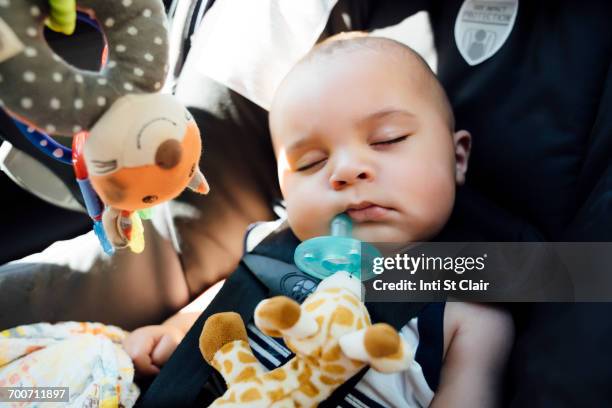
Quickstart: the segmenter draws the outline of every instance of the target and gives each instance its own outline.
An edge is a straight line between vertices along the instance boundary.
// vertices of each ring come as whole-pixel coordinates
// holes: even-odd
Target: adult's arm
[[[186,70],[178,87],[178,95],[190,107],[203,135],[204,152],[200,166],[208,178],[211,188],[209,195],[200,197],[188,191],[169,205],[170,217],[164,217],[164,211],[157,211],[162,220],[155,227],[146,221],[146,249],[141,255],[119,250],[111,259],[103,254],[95,237],[91,233],[71,240],[56,243],[43,252],[0,267],[0,329],[41,321],[54,322],[64,320],[97,321],[118,325],[127,329],[158,323],[182,307],[203,290],[231,272],[238,261],[243,249],[242,239],[247,226],[253,221],[273,218],[270,203],[278,197],[273,154],[267,134],[267,115],[264,111],[240,96],[204,77],[198,77]],[[174,226],[177,240],[172,240]]]

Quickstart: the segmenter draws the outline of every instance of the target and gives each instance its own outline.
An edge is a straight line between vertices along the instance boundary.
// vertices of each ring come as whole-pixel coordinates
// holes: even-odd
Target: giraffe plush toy
[[[229,407],[314,407],[327,398],[338,387],[368,364],[377,371],[388,373],[407,369],[413,357],[408,345],[390,325],[382,323],[372,325],[367,309],[361,301],[361,282],[346,272],[338,272],[320,282],[316,290],[300,305],[288,297],[278,296],[260,302],[255,311],[255,325],[267,335],[283,338],[287,346],[295,353],[295,357],[285,364],[269,372],[258,362],[249,346],[245,327],[240,315],[232,312],[219,313],[209,317],[205,323],[200,339],[200,349],[205,360],[221,373],[229,389],[210,406]]]

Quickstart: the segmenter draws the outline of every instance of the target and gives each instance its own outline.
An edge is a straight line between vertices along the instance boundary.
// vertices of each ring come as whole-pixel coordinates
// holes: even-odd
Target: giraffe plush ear
[[[339,339],[339,343],[342,351],[346,356],[352,359],[368,363],[376,370],[383,373],[391,373],[407,370],[413,358],[410,348],[406,342],[393,327],[385,323],[378,323],[367,328],[346,334]]]
[[[243,321],[240,315],[234,312],[225,312],[212,315],[206,320],[199,339],[199,345],[202,356],[210,365],[216,353],[225,345],[233,342],[237,340],[241,340],[248,343],[248,339],[246,329]]]
[[[315,320],[301,309],[299,304],[290,298],[283,296],[279,296],[261,301],[255,309],[255,323],[258,328],[266,333],[270,333],[276,337],[286,336],[290,338],[300,339],[308,337],[316,333],[319,328]]]
[[[193,176],[188,184],[188,188],[198,193],[202,194],[206,194],[209,192],[210,188],[206,179],[200,170],[196,165],[196,169]]]

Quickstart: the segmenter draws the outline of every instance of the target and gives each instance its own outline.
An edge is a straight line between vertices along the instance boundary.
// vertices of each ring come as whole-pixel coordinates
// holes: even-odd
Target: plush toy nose
[[[156,152],[155,159],[155,164],[164,169],[170,169],[176,166],[180,162],[182,153],[182,148],[180,142],[174,139],[170,139],[163,142],[158,148]]]

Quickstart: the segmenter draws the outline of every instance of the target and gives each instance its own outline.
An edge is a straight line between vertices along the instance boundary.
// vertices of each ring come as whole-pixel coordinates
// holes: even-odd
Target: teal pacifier
[[[296,249],[294,255],[294,262],[300,270],[316,278],[323,279],[337,272],[344,271],[356,277],[361,279],[362,255],[364,259],[364,265],[372,265],[372,259],[381,255],[379,251],[371,245],[352,238],[352,220],[345,214],[338,214],[330,223],[330,236],[316,237],[303,242]],[[373,273],[365,274],[363,281],[373,277]]]

